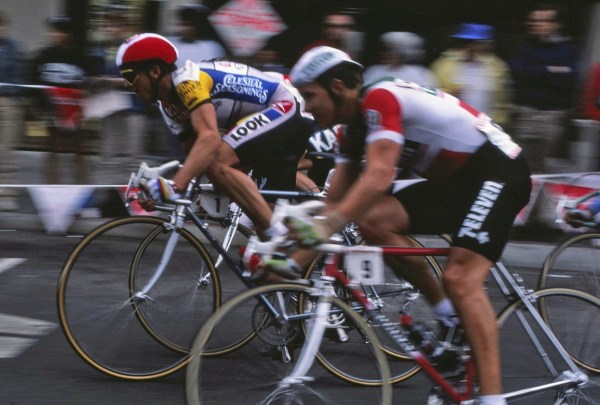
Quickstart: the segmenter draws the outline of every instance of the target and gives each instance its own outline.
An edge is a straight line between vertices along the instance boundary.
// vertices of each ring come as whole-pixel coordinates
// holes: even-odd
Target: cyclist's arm
[[[303,155],[300,159],[298,163],[298,170],[307,170],[313,167],[313,161],[305,157],[305,155]]]
[[[309,177],[300,171],[297,171],[296,176],[296,189],[300,191],[319,192],[319,186]]]
[[[176,188],[184,191],[188,184],[193,178],[202,174],[205,170],[214,160],[221,141],[217,123],[217,119],[214,106],[210,102],[206,102],[193,110],[190,116],[193,129],[196,135],[196,137],[188,152],[184,165],[176,174],[173,178]]]
[[[333,206],[340,202],[350,187],[355,182],[359,175],[360,166],[357,164],[349,160],[347,160],[336,162],[334,173],[330,181],[330,185],[327,194],[326,202],[328,206]]]
[[[355,181],[339,203],[336,208],[342,216],[350,221],[357,220],[364,214],[382,198],[386,196],[390,186],[396,174],[396,165],[402,152],[402,145],[389,139],[382,139],[369,143],[366,150],[366,165],[362,172],[359,180]],[[336,165],[336,175],[338,174]]]

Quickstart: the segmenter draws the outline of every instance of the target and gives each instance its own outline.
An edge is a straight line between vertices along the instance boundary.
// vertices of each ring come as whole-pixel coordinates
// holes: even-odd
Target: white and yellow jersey
[[[183,66],[172,73],[172,79],[177,93],[184,106],[158,102],[164,118],[172,132],[177,135],[182,132],[190,126],[189,113],[200,105],[207,102],[211,102],[216,110],[219,128],[227,130],[232,127],[241,119],[253,113],[263,110],[268,106],[280,103],[291,103],[295,104],[300,102],[289,82],[285,77],[266,73],[244,64],[228,61],[209,61],[197,63],[187,60]]]

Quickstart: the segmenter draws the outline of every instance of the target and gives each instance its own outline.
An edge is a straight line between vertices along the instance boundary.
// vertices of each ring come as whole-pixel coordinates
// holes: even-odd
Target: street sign
[[[287,27],[273,7],[268,3],[263,0],[231,0],[222,7],[213,12],[208,18],[214,28],[228,46],[235,56],[249,57],[261,49],[269,38],[284,31]]]

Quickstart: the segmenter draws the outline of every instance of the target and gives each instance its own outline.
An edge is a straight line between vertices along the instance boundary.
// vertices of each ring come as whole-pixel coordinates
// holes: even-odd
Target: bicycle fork
[[[166,243],[159,262],[154,272],[151,277],[141,290],[132,295],[132,300],[137,303],[149,301],[154,301],[148,294],[162,275],[167,267],[180,237],[180,233],[179,231],[183,226],[185,216],[184,211],[185,207],[178,207],[176,214],[170,223],[165,225],[166,229],[170,234]]]
[[[282,380],[279,384],[279,388],[282,389],[289,387],[290,385],[313,381],[313,378],[307,375],[313,364],[322,341],[328,324],[328,317],[330,312],[332,295],[331,283],[333,279],[323,277],[320,283],[325,283],[325,289],[316,288],[326,292],[320,296],[316,306],[314,320],[311,325],[308,332],[308,338],[301,351],[298,361],[291,374]]]

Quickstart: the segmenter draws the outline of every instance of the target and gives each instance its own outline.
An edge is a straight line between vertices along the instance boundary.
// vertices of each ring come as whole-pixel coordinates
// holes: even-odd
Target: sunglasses
[[[122,77],[126,84],[132,87],[135,85],[139,77],[139,73],[132,69],[125,69],[120,71],[120,73]]]

